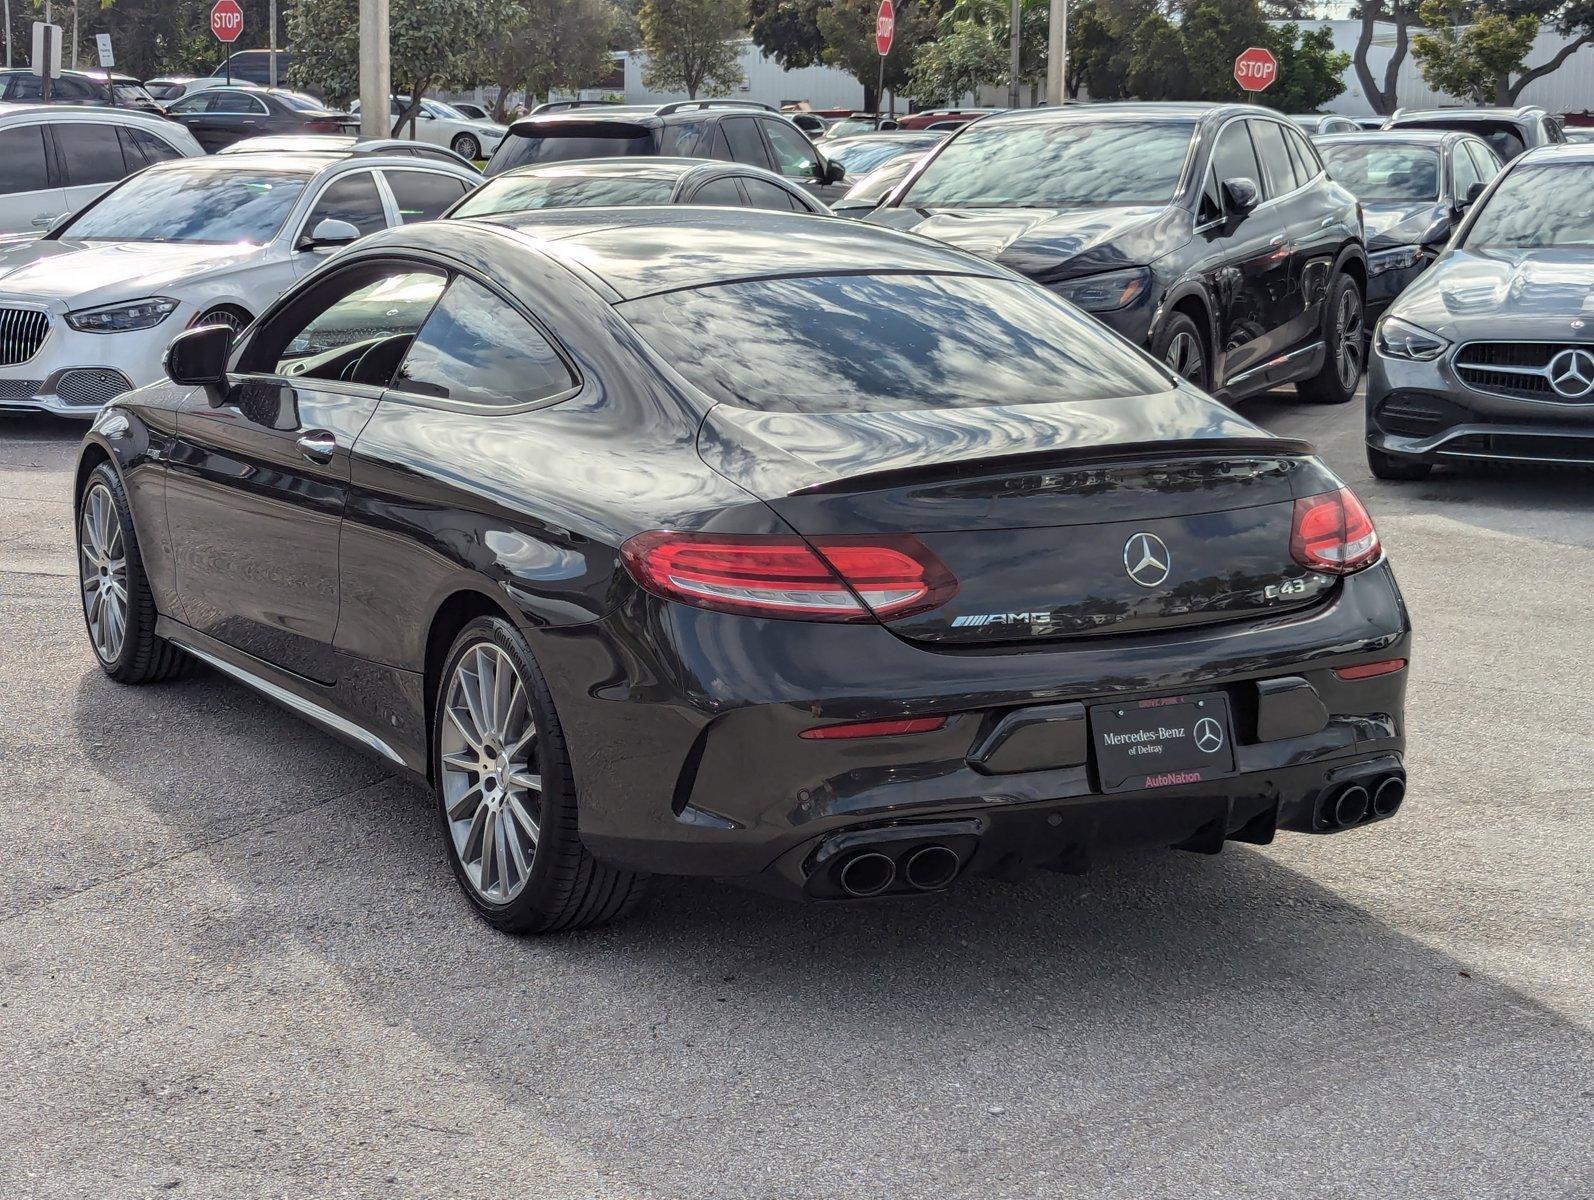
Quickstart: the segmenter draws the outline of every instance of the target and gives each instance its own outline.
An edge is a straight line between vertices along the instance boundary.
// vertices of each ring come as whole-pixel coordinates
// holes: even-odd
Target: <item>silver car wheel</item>
[[[1360,296],[1354,289],[1348,289],[1343,292],[1336,319],[1338,347],[1338,360],[1337,365],[1340,382],[1346,390],[1353,390],[1361,374],[1364,353],[1363,338],[1363,316]]]
[[[528,880],[539,838],[543,782],[534,768],[537,742],[527,689],[511,657],[497,645],[484,641],[471,646],[459,659],[448,682],[440,739],[440,767],[447,823],[458,859],[473,890],[486,901],[501,905],[517,897]]]
[[[121,655],[126,633],[128,612],[128,584],[125,542],[121,519],[110,491],[103,483],[96,483],[84,498],[79,528],[80,575],[83,603],[92,642],[100,660],[112,665]]]
[[[1165,364],[1182,379],[1200,385],[1204,383],[1204,360],[1199,340],[1188,331],[1179,330],[1170,341],[1165,354]]]

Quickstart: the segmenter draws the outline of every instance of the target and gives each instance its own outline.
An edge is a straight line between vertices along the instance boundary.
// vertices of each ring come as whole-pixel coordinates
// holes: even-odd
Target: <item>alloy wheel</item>
[[[1165,364],[1180,377],[1199,386],[1204,383],[1204,359],[1198,339],[1188,331],[1182,329],[1175,333],[1168,346],[1165,355]]]
[[[1340,382],[1346,390],[1353,390],[1361,374],[1364,353],[1363,338],[1363,318],[1360,297],[1354,289],[1347,288],[1342,294],[1336,321],[1338,348],[1337,368]]]
[[[80,578],[84,608],[92,642],[99,657],[107,664],[114,663],[121,654],[126,634],[128,613],[128,582],[125,540],[120,517],[109,488],[97,482],[84,497],[79,530]]]
[[[440,743],[440,767],[447,824],[458,859],[473,890],[486,901],[501,905],[515,898],[526,885],[539,841],[543,783],[536,770],[537,732],[525,683],[510,656],[501,647],[486,641],[470,646],[458,660],[447,685]]]
[[[226,309],[219,309],[205,314],[195,325],[221,325],[229,329],[235,337],[244,327],[244,322],[237,313]]]

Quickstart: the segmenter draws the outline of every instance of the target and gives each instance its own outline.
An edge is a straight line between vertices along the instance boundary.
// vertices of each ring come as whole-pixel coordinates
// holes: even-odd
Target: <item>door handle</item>
[[[323,430],[313,430],[305,433],[297,439],[296,444],[305,458],[316,463],[325,464],[330,462],[337,450],[337,442],[333,433]]]
[[[1269,243],[1271,248],[1278,248],[1284,246],[1287,240],[1285,235],[1281,234],[1273,237]]]
[[[39,228],[47,228],[61,217],[67,215],[63,213],[62,214],[46,215],[36,217],[32,219],[32,226]]]
[[[1320,223],[1320,228],[1327,228],[1333,225],[1336,221],[1336,217],[1332,215],[1324,217]]]

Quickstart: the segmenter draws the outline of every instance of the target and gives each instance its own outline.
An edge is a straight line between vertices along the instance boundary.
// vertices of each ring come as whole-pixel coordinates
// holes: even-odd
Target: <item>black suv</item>
[[[66,70],[52,81],[50,102],[62,104],[127,108],[139,111],[163,113],[162,107],[136,78],[114,73]],[[0,69],[0,99],[14,103],[38,103],[42,101],[42,79],[26,68]]]
[[[1384,123],[1383,129],[1442,129],[1471,133],[1487,142],[1502,162],[1507,162],[1529,149],[1568,141],[1559,122],[1539,106],[1521,106],[1516,108],[1445,108],[1425,110],[1399,110]]]
[[[845,172],[827,159],[789,118],[758,102],[727,100],[680,101],[659,106],[585,106],[536,113],[513,123],[483,171],[489,177],[517,167],[572,160],[624,156],[663,156],[704,158],[738,162],[771,170],[815,193],[841,180]]]
[[[1355,196],[1331,179],[1307,137],[1285,117],[1252,106],[1170,103],[1125,103],[1018,111],[988,116],[961,129],[928,155],[867,219],[935,237],[1011,267],[1082,307],[1199,386],[1231,400],[1292,382],[1310,400],[1340,404],[1352,398],[1364,361],[1364,300],[1368,275],[1361,217]]]

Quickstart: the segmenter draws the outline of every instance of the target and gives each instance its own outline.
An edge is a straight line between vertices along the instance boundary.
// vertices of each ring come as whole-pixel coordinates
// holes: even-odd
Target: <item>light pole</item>
[[[1008,92],[1008,108],[1018,108],[1020,99],[1021,39],[1021,0],[1011,0],[1010,15],[1010,82]]]
[[[1066,101],[1066,69],[1068,38],[1068,0],[1051,0],[1049,17],[1047,97],[1050,105],[1063,105]]]
[[[391,90],[391,68],[389,48],[389,0],[359,0],[361,136],[375,138],[391,136],[391,117],[389,109]]]

